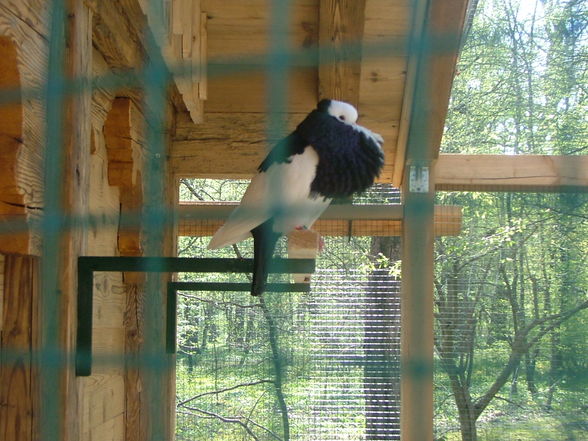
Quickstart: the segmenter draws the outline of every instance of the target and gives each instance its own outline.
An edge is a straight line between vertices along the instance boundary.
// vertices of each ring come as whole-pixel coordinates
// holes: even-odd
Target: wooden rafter
[[[428,149],[434,157],[438,155],[458,56],[458,52],[466,15],[468,0],[432,0],[415,2],[413,21],[412,50],[408,66],[406,87],[397,148],[394,162],[395,166],[392,181],[394,185],[401,186],[406,158],[407,141],[411,130],[427,131]],[[411,122],[412,112],[427,113],[428,127],[412,127]],[[426,101],[415,97],[424,92],[427,97]],[[427,56],[427,51],[434,51],[434,56]],[[423,66],[423,56],[426,56],[427,65]]]
[[[366,0],[321,0],[319,4],[319,81],[318,94],[320,99],[329,98],[347,101],[357,106],[359,99],[359,88],[361,68],[361,47],[360,43],[363,36],[365,7]]]

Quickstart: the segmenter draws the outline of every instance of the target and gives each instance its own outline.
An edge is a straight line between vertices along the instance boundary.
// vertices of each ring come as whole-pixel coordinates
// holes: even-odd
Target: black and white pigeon
[[[382,149],[383,137],[357,124],[358,113],[354,106],[345,102],[325,99],[319,102],[317,106],[298,126],[294,131],[275,146],[259,166],[239,205],[231,214],[224,225],[217,231],[208,245],[208,249],[216,249],[239,242],[252,235],[254,239],[254,265],[251,294],[255,296],[262,294],[265,288],[268,274],[268,265],[279,237],[297,229],[309,229],[327,207],[333,198],[345,198],[364,191],[373,184],[385,163]]]

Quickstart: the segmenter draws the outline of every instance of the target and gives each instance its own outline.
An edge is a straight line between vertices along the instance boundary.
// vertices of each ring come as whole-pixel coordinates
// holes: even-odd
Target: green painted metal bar
[[[177,287],[175,282],[169,282],[167,288],[166,321],[166,352],[169,354],[176,354],[177,329],[177,292],[179,288]]]
[[[166,350],[168,354],[176,354],[177,329],[177,291],[183,291],[206,292],[249,292],[251,288],[250,283],[225,282],[169,282],[167,290],[167,297],[166,338]],[[266,287],[265,292],[293,293],[295,292],[310,293],[310,284],[306,283],[269,283]]]
[[[177,273],[184,272],[205,273],[218,272],[247,273],[253,271],[253,259],[201,258],[157,257],[126,257],[94,256],[80,256],[77,263],[83,268],[89,268],[93,271],[111,272],[159,272],[163,273],[170,272]],[[291,273],[305,273],[314,271],[314,259],[289,259],[275,258],[272,272],[280,274]]]
[[[178,291],[196,291],[219,292],[249,292],[251,287],[250,283],[228,282],[172,282],[167,285]],[[292,293],[297,292],[306,293],[310,292],[310,283],[267,283],[265,291],[267,292],[286,293]]]
[[[143,272],[166,273],[191,272],[196,273],[247,273],[253,271],[253,259],[191,258],[152,257],[118,257],[84,256],[78,258],[78,300],[77,319],[78,323],[75,360],[77,376],[87,376],[91,375],[92,353],[93,282],[93,272]],[[311,273],[315,271],[315,261],[311,259],[274,259],[269,272],[285,274],[292,273]],[[297,284],[292,284],[292,289],[298,289]],[[251,287],[247,284],[247,290]]]

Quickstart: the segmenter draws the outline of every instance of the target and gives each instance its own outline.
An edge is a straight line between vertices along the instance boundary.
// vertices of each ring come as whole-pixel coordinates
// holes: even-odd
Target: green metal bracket
[[[166,327],[166,353],[171,354],[176,354],[177,328],[177,291],[210,292],[249,292],[251,287],[249,283],[223,282],[169,282],[167,289],[167,304]],[[269,292],[292,293],[297,292],[310,293],[310,284],[306,283],[267,283],[265,291]]]
[[[77,376],[91,376],[92,354],[93,283],[93,272],[142,272],[175,273],[185,272],[192,273],[247,273],[253,271],[253,259],[191,258],[154,257],[102,257],[84,256],[78,258],[78,285],[77,332],[75,366]],[[223,283],[205,283],[171,282],[168,287],[168,318],[165,331],[170,332],[171,326],[170,321],[173,321],[174,347],[175,345],[175,312],[176,292],[181,289],[188,290],[226,291],[249,290],[249,284]],[[315,271],[315,261],[311,259],[273,259],[269,269],[271,273],[310,273]],[[301,290],[300,284],[270,284],[267,291],[284,292],[297,291]],[[170,320],[171,306],[173,306],[173,320]],[[166,339],[169,351],[169,333]],[[174,290],[170,297],[170,289]]]

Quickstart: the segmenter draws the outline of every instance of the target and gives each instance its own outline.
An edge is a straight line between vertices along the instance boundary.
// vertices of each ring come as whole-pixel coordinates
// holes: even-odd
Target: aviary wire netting
[[[268,293],[261,299],[251,297],[248,293],[180,293],[177,371],[177,415],[176,432],[178,439],[207,439],[212,434],[219,439],[247,435],[261,439],[282,438],[286,424],[289,440],[330,440],[399,439],[400,339],[400,300],[397,261],[371,259],[372,237],[326,237],[323,252],[319,255],[308,293]],[[184,180],[180,191],[186,198],[199,200],[217,197],[238,198],[244,189],[241,183],[216,180]],[[359,198],[358,203],[399,203],[399,191],[389,186],[379,185]],[[204,249],[210,237],[185,237],[180,239],[179,247],[183,254],[205,256],[211,252]],[[250,239],[225,252],[248,258],[252,246]],[[287,247],[284,239],[278,247],[276,255],[286,255]],[[287,281],[290,277],[270,276],[270,282]],[[399,238],[382,238],[397,243]],[[214,277],[218,281],[228,277]]]
[[[438,238],[436,246],[435,296],[435,430],[438,439],[527,440],[586,440],[588,432],[587,404],[588,396],[588,352],[584,335],[588,318],[586,255],[587,223],[577,221],[588,214],[587,194],[475,193],[447,193],[442,196],[445,201],[464,203],[463,229],[460,236]]]

